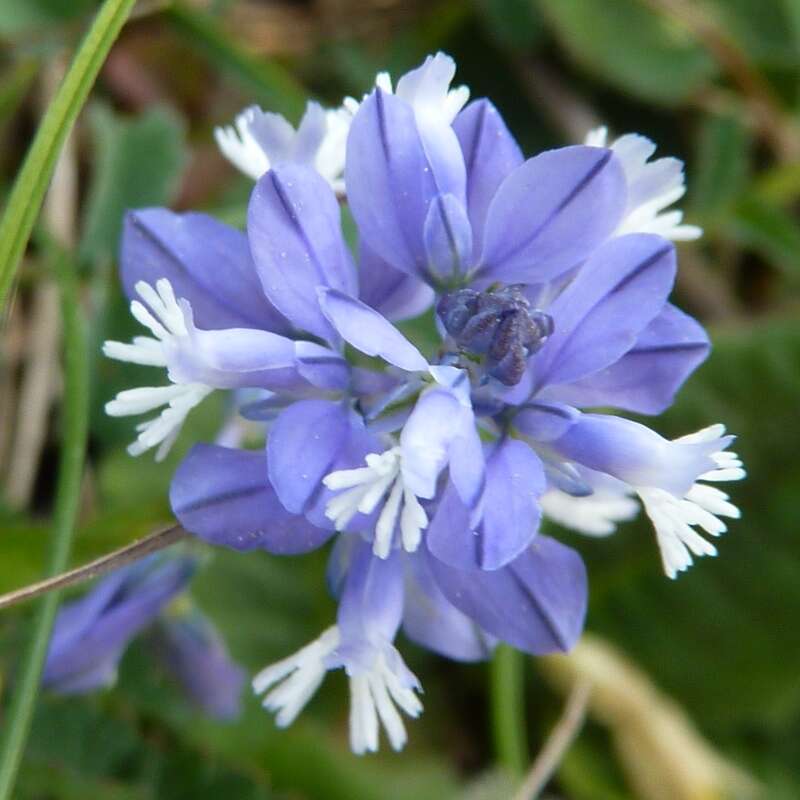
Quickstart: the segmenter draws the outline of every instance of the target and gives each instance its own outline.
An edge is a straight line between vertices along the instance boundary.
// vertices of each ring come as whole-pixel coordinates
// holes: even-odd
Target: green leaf
[[[649,9],[637,0],[538,0],[538,4],[556,35],[573,59],[590,74],[621,90],[655,103],[670,105],[680,103],[706,84],[716,74],[716,67],[709,55],[689,39],[685,31],[671,21]]]
[[[60,151],[85,101],[110,48],[116,39],[136,0],[106,0],[96,17],[73,61],[62,84],[44,116],[22,168],[17,176],[0,224],[0,315],[4,310],[15,274],[31,234]]]
[[[708,13],[713,14],[720,29],[740,46],[746,56],[764,67],[786,67],[796,69],[800,63],[800,55],[797,51],[794,43],[790,16],[785,3],[780,0],[776,2],[762,3],[751,0],[706,0],[707,6],[704,10]]]
[[[108,107],[98,106],[91,109],[91,127],[96,160],[84,216],[80,255],[82,260],[106,262],[116,255],[125,211],[145,206],[166,204],[174,193],[184,164],[184,125],[167,109],[151,109],[138,118],[128,119],[115,115]]]
[[[694,213],[706,220],[718,215],[729,207],[743,190],[748,176],[751,138],[739,118],[730,116],[708,117],[701,125],[695,167],[691,182],[691,199]]]
[[[763,201],[756,197],[747,197],[738,203],[731,217],[726,220],[726,230],[729,236],[741,246],[757,251],[774,266],[793,278],[800,277],[800,225],[794,216],[778,207]]]
[[[499,45],[518,50],[530,50],[541,42],[545,33],[544,23],[536,6],[529,0],[473,0],[475,6],[484,21],[489,32]]]

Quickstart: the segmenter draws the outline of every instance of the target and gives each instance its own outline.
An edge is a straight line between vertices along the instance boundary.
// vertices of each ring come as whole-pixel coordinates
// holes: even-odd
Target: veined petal
[[[471,265],[472,255],[472,235],[471,226],[464,206],[453,194],[443,194],[434,197],[430,204],[424,224],[423,234],[428,265],[433,275],[443,282],[453,281],[466,272]]]
[[[357,467],[368,453],[380,449],[380,445],[368,434],[360,417],[344,404],[323,400],[303,400],[291,405],[282,412],[271,428],[267,444],[270,481],[285,508],[293,514],[309,514],[316,523],[329,529],[333,527],[324,514],[324,508],[333,495],[322,485],[322,479],[333,470]]]
[[[407,637],[421,646],[453,660],[469,662],[485,660],[490,657],[495,642],[494,637],[483,631],[473,620],[458,609],[446,598],[437,584],[428,561],[429,557],[424,551],[405,558],[405,586],[402,627]]]
[[[642,331],[633,347],[619,360],[603,369],[575,382],[545,389],[544,395],[581,407],[612,407],[645,414],[659,414],[672,404],[675,394],[689,376],[707,357],[710,351],[708,335],[698,322],[668,302],[657,317]]]
[[[413,108],[400,99],[377,88],[362,104],[353,121],[347,145],[346,179],[349,203],[361,236],[368,246],[397,269],[427,280],[431,280],[423,237],[424,224],[431,201],[438,195],[451,194],[463,204],[465,197],[465,175],[463,161],[455,135],[449,127],[440,125],[445,143],[435,148],[424,146]],[[450,136],[452,149],[447,149]]]
[[[559,403],[533,401],[520,406],[513,418],[513,425],[521,433],[536,441],[545,442],[560,438],[577,422],[581,413],[569,406]]]
[[[192,449],[176,471],[170,490],[170,500],[174,513],[185,528],[206,541],[238,550],[264,549],[275,554],[292,554],[308,552],[321,546],[333,533],[313,525],[302,516],[287,512],[268,479],[267,455],[262,451],[250,451],[200,444]]]
[[[541,283],[551,280],[581,262],[611,234],[619,223],[626,205],[625,179],[621,167],[610,151],[604,149],[573,146],[545,152],[527,161],[507,176],[496,192],[487,212],[482,255],[476,278],[486,285],[495,281],[507,283]]]
[[[248,210],[248,235],[253,257],[265,294],[296,326],[331,342],[337,338],[319,307],[316,291],[318,287],[330,287],[353,295],[357,294],[357,276],[352,259],[342,236],[339,207],[334,193],[325,181],[311,168],[294,164],[284,164],[272,169],[259,180],[253,192]]]
[[[673,245],[660,237],[647,234],[633,234],[614,238],[601,247],[581,268],[573,280],[547,309],[554,322],[554,330],[531,364],[539,386],[572,382],[598,371],[614,363],[633,347],[639,335],[663,309],[674,281],[676,261]]]
[[[520,149],[495,106],[485,98],[471,102],[453,121],[453,128],[459,141],[464,157],[467,176],[467,209],[472,228],[473,244],[473,260],[477,261],[482,249],[484,229],[489,206],[503,180],[524,162],[523,156]]]
[[[447,565],[438,559],[432,557],[429,562],[437,582],[445,596],[459,609],[492,635],[525,652],[537,655],[568,650],[575,644],[582,630],[587,606],[587,577],[585,567],[577,552],[547,536],[539,535],[519,557],[503,568],[491,571],[458,569]]]
[[[609,415],[585,414],[560,438],[550,443],[550,448],[565,458],[597,471],[606,473],[632,486],[644,486],[658,488],[681,496],[687,492],[698,477],[716,467],[712,455],[732,441],[732,437],[725,437],[720,441],[701,441],[697,442],[669,441],[645,426],[632,421]]]
[[[545,490],[545,477],[541,461],[529,446],[520,440],[506,439],[494,446],[486,461],[486,483],[482,501],[482,513],[476,524],[471,520],[471,514],[452,487],[445,491],[427,535],[427,547],[435,557],[452,566],[463,569],[497,570],[517,558],[530,544],[538,530],[541,513],[537,499]]]
[[[403,320],[417,316],[427,310],[433,303],[435,296],[433,289],[427,284],[411,274],[396,269],[362,241],[360,245],[359,269],[359,299],[390,321]]]
[[[177,297],[183,297],[191,304],[196,324],[205,329],[240,327],[258,328],[279,333],[290,333],[291,324],[269,301],[261,288],[246,237],[243,233],[204,214],[196,213],[179,214],[162,208],[149,208],[129,212],[124,219],[120,258],[122,283],[128,298],[137,298],[136,285],[141,282],[154,286],[161,279],[168,279]]]

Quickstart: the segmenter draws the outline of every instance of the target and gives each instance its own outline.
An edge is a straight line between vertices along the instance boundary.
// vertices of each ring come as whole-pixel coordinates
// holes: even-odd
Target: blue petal
[[[218,388],[261,388],[279,392],[303,392],[314,386],[325,389],[344,389],[349,383],[349,367],[339,353],[312,342],[295,341],[267,331],[237,328],[222,330],[192,330],[191,346],[179,349],[170,365],[170,376],[173,380],[188,383],[197,382]]]
[[[393,321],[411,318],[423,313],[432,305],[435,296],[432,288],[414,276],[396,269],[371,249],[363,240],[360,244],[359,273],[360,299],[387,319]]]
[[[291,554],[308,552],[317,548],[331,536],[331,532],[313,525],[303,517],[286,511],[268,480],[267,459],[263,451],[250,451],[200,444],[192,449],[176,471],[170,490],[170,499],[174,513],[187,530],[212,544],[220,545],[242,551],[261,549],[278,554]]]
[[[626,181],[619,162],[608,149],[574,146],[545,152],[525,162],[506,178],[497,191],[487,213],[481,264],[477,277],[484,283],[539,283],[551,280],[579,263],[611,235],[621,221],[626,205]]]
[[[427,541],[430,552],[440,560],[454,567],[465,569],[497,570],[517,558],[530,544],[537,533],[541,514],[538,499],[546,487],[542,462],[528,445],[518,440],[507,439],[495,445],[486,463],[486,486],[482,502],[482,515],[477,526],[471,524],[469,511],[451,486],[446,490],[428,532]]]
[[[350,554],[351,558],[338,608],[337,620],[342,640],[338,655],[345,661],[353,660],[364,645],[382,646],[393,641],[401,621],[403,606],[403,574],[400,554],[395,553],[385,560],[373,556],[371,544],[362,540],[357,543]]]
[[[252,254],[265,294],[297,328],[308,331],[332,343],[337,338],[319,307],[316,291],[318,286],[330,287],[352,294],[357,294],[357,277],[354,264],[342,235],[338,202],[328,183],[310,167],[287,163],[271,169],[257,183],[250,200],[247,228]]]
[[[362,238],[368,246],[397,269],[430,280],[423,237],[424,224],[431,201],[439,194],[452,194],[463,204],[465,200],[465,170],[459,146],[452,129],[444,124],[436,127],[436,136],[427,137],[424,144],[412,107],[396,97],[376,89],[362,104],[352,123],[347,145],[346,180],[349,204]]]
[[[492,635],[521,650],[536,655],[569,650],[576,642],[583,628],[587,604],[587,574],[581,558],[575,551],[544,535],[540,535],[515,561],[501,569],[492,571],[465,570],[452,567],[435,558],[429,560],[436,580],[446,597],[459,609]]]
[[[597,251],[581,268],[574,279],[547,310],[554,322],[554,331],[540,351],[531,362],[538,386],[571,382],[596,372],[614,363],[633,347],[638,336],[662,310],[673,285],[676,269],[674,245],[661,237],[649,234],[631,234],[611,240]]]
[[[85,597],[62,608],[56,620],[43,673],[43,684],[60,693],[84,692],[113,682],[117,664],[130,640],[151,623],[166,604],[187,587],[197,563],[192,559],[156,554],[144,560],[123,568],[104,579]]]
[[[258,328],[279,333],[291,333],[291,324],[275,308],[265,296],[257,275],[246,237],[243,233],[204,214],[196,213],[178,214],[163,208],[150,208],[129,212],[125,218],[121,244],[120,265],[123,288],[130,299],[139,298],[134,289],[136,282],[143,281],[153,285],[161,278],[169,279],[177,297],[185,298],[191,304],[195,321],[200,328],[211,329],[238,327]]]
[[[383,449],[378,441],[366,431],[362,419],[344,404],[323,400],[305,400],[294,403],[282,412],[271,428],[267,444],[270,481],[285,508],[294,514],[306,514],[315,524],[329,529],[334,526],[324,515],[325,505],[333,495],[322,483],[322,479],[332,471],[361,467],[365,456],[371,452],[379,452]]]
[[[326,317],[343,339],[360,351],[371,356],[378,356],[397,367],[409,371],[425,371],[428,367],[428,362],[414,345],[393,325],[377,312],[362,302],[347,294],[330,289],[319,289],[320,305]]]
[[[668,302],[661,312],[639,336],[634,346],[620,359],[604,369],[573,383],[552,388],[545,390],[546,395],[580,407],[611,407],[644,414],[659,414],[671,405],[677,391],[688,377],[706,358],[710,350],[710,343],[706,332],[698,322]]]
[[[609,415],[586,413],[560,438],[548,444],[551,449],[564,458],[594,470],[608,474],[633,486],[661,488],[682,497],[689,489],[699,475],[715,468],[711,454],[723,449],[734,438],[729,436],[698,443],[671,442],[640,423]]]
[[[485,98],[471,103],[454,119],[453,127],[462,149],[467,173],[467,206],[474,242],[474,260],[478,258],[481,252],[487,213],[492,199],[503,180],[523,162],[523,157],[520,149],[494,105]]]
[[[173,677],[181,684],[192,701],[207,714],[215,719],[228,720],[239,716],[241,709],[241,697],[246,678],[244,670],[232,660],[221,637],[209,620],[198,611],[180,617],[168,616],[163,619],[153,640],[157,654]]]
[[[463,205],[453,194],[443,194],[435,197],[431,202],[425,221],[423,235],[428,264],[431,271],[438,280],[445,282],[452,281],[468,271],[471,265],[472,255],[472,233],[470,223]]]
[[[403,630],[409,639],[430,650],[453,660],[469,662],[485,660],[490,656],[494,645],[493,637],[481,630],[475,622],[455,607],[444,595],[436,582],[428,562],[429,556],[423,551],[406,557],[405,592],[403,614]]]
[[[521,433],[537,441],[545,442],[554,440],[564,435],[571,426],[575,424],[580,417],[580,413],[571,407],[560,403],[546,402],[530,402],[521,406],[513,418],[514,427]]]

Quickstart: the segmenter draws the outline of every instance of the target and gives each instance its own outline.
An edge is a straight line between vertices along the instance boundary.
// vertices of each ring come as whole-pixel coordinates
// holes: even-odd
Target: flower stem
[[[83,565],[21,588],[0,596],[0,610],[32,599],[38,596],[102,576],[125,565],[141,559],[150,554],[170,546],[189,536],[180,525],[176,524],[157,531]]]
[[[5,307],[17,268],[28,242],[59,154],[110,49],[132,9],[135,0],[106,0],[96,17],[77,53],[63,82],[44,116],[21,169],[17,176],[0,223],[0,315]]]
[[[72,271],[64,267],[63,259],[59,270],[61,285],[61,308],[65,350],[64,373],[63,436],[47,575],[54,575],[63,571],[68,562],[78,509],[88,425],[89,389],[88,351],[81,309],[78,302],[77,291]],[[35,709],[36,697],[51,632],[61,593],[54,591],[41,599],[20,666],[0,745],[0,800],[8,800],[11,796]]]
[[[490,695],[492,726],[496,757],[498,761],[512,776],[517,777],[524,775],[528,761],[528,753],[524,701],[524,656],[518,651],[506,645],[500,645],[496,650],[494,657],[490,664]]]

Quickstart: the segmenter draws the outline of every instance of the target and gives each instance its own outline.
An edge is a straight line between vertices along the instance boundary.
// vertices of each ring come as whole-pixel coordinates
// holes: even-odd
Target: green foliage
[[[131,209],[167,203],[174,193],[185,162],[185,144],[183,124],[173,113],[165,109],[152,109],[136,119],[120,118],[105,106],[92,107],[90,118],[96,163],[86,203],[80,249],[80,259],[97,263],[110,261],[117,252],[124,214]]]
[[[36,220],[59,153],[84,103],[109,50],[117,37],[133,6],[134,0],[106,0],[85,38],[57,94],[48,108],[22,167],[19,172],[0,223],[0,315],[4,309],[14,276]]]
[[[743,246],[759,252],[767,261],[786,272],[786,274],[796,280],[800,275],[800,226],[795,216],[776,205],[767,202],[756,196],[742,197],[727,222],[728,232],[731,239]]]
[[[750,137],[740,119],[734,116],[714,116],[704,120],[699,132],[696,162],[697,168],[691,179],[691,195],[692,209],[704,222],[726,212],[743,191],[748,177]]]
[[[684,100],[705,85],[715,74],[715,66],[708,54],[692,41],[686,32],[669,20],[654,13],[637,0],[537,0],[539,5],[557,37],[571,57],[591,75],[646,101],[662,104],[674,104]]]

